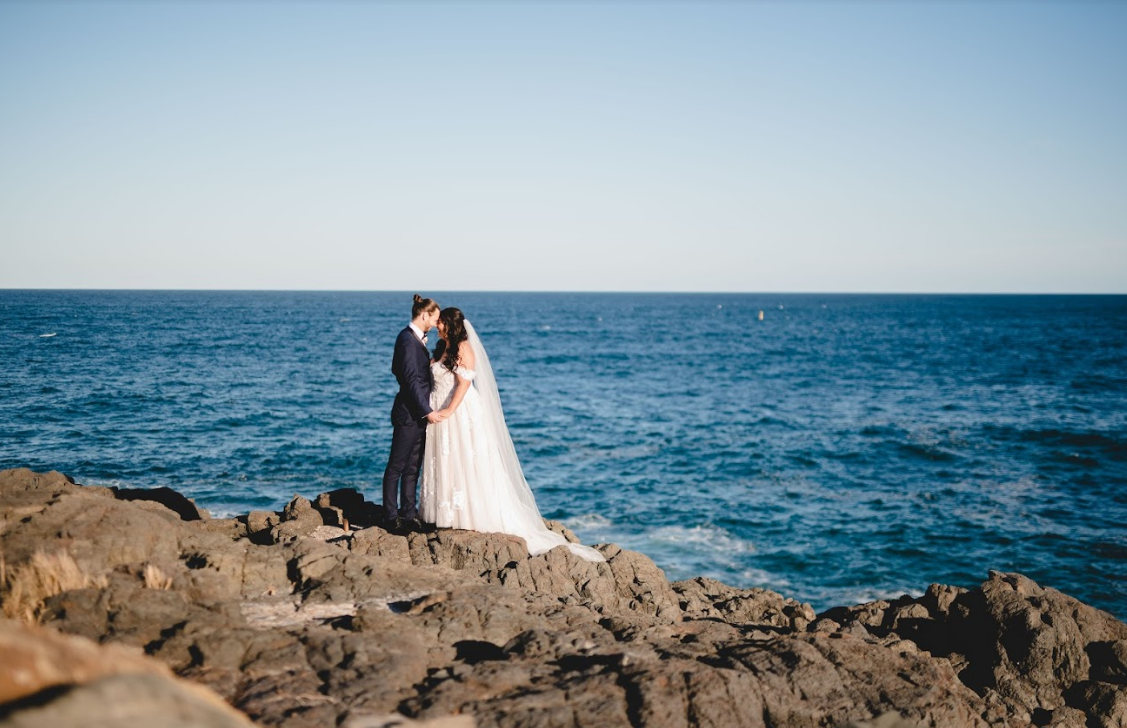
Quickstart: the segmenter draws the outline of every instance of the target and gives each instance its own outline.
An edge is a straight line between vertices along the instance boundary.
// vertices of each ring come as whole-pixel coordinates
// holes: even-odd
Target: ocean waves
[[[1021,571],[1123,617],[1127,609],[1127,312],[1126,297],[527,294],[457,293],[436,296],[443,305],[459,305],[475,323],[493,360],[515,443],[544,514],[567,522],[586,542],[612,541],[648,554],[674,579],[705,575],[737,585],[771,587],[820,607],[921,590],[932,582],[973,585],[991,568]],[[376,501],[391,433],[388,417],[396,386],[389,370],[392,341],[404,323],[409,295],[387,293],[274,293],[5,291],[0,322],[0,466],[63,470],[82,482],[175,487],[219,514],[279,507],[294,495],[354,486]]]

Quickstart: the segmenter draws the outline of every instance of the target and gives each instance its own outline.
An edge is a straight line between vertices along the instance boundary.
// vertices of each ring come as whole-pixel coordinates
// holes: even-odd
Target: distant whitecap
[[[738,538],[722,527],[709,523],[695,526],[662,526],[650,531],[645,535],[652,541],[691,546],[700,546],[709,552],[718,553],[754,553],[756,549],[753,543]]]
[[[579,529],[606,528],[610,527],[614,525],[612,521],[604,515],[593,513],[589,513],[565,520],[566,525],[574,530]]]
[[[748,568],[740,572],[739,577],[740,584],[752,585],[777,591],[789,590],[792,586],[791,581],[783,576],[769,572],[765,570],[754,568]]]
[[[865,604],[881,600],[894,600],[906,595],[912,598],[918,598],[923,596],[923,591],[915,587],[904,586],[900,588],[882,589],[867,589],[841,590],[833,596],[837,602],[847,605]]]
[[[49,338],[54,337],[58,334],[55,332],[51,332],[53,333],[48,333],[40,335],[39,338]]]

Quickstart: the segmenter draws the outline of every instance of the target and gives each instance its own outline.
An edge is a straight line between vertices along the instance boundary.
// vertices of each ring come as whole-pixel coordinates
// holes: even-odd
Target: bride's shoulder
[[[476,357],[472,347],[466,346],[463,350],[459,352],[459,365],[465,368],[472,370],[476,363]]]
[[[459,352],[458,361],[455,371],[463,380],[471,381],[476,377],[476,371],[474,370],[475,362],[475,357],[471,348],[467,347],[464,350]]]

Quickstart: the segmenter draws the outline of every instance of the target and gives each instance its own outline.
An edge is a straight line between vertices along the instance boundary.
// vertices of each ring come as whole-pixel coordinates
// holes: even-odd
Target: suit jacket
[[[392,363],[392,371],[399,384],[399,390],[395,398],[392,410],[392,423],[405,425],[413,421],[417,422],[423,420],[432,410],[429,401],[433,383],[430,367],[430,356],[426,347],[409,326],[401,331],[396,339]]]

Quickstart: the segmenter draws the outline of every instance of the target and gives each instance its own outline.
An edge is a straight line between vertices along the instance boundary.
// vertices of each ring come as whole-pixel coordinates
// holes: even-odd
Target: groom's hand
[[[433,411],[425,417],[429,423],[435,424],[443,421],[444,417],[437,411]]]

